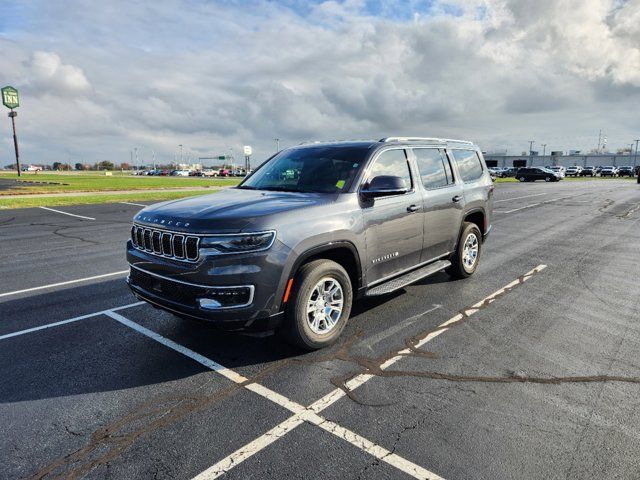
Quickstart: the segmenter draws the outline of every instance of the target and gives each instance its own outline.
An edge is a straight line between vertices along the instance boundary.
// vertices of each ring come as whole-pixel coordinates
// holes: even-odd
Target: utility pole
[[[180,150],[180,163],[183,163],[183,145],[181,144],[179,144]]]
[[[602,130],[600,128],[599,133],[598,140],[598,144],[596,153],[600,153],[600,149],[601,141]]]
[[[543,157],[545,157],[546,153],[546,148],[547,144],[541,144],[543,148]]]
[[[135,157],[136,165],[136,167],[139,171],[140,167],[138,158],[137,147],[134,147]]]
[[[279,138],[275,138],[274,140],[276,143],[276,152],[279,152],[280,150],[280,145],[279,147],[280,140]]]
[[[529,153],[530,161],[529,166],[532,166],[533,162],[532,155],[532,147],[535,142],[536,141],[529,141],[530,145],[529,149]]]
[[[635,152],[634,163],[634,167],[638,166],[637,165],[638,151],[638,144],[640,141],[640,139],[635,139],[636,147]]]

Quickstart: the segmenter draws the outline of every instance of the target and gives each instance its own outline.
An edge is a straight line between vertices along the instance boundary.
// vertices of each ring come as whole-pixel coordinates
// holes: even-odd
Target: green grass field
[[[208,187],[215,186],[220,187],[237,185],[241,178],[174,177],[148,176],[134,176],[126,174],[115,174],[111,176],[101,175],[95,172],[87,173],[31,173],[23,174],[19,179],[15,173],[0,172],[0,180],[13,180],[15,184],[0,190],[0,196],[23,194],[39,194],[73,192],[123,191],[132,190]],[[34,183],[36,182],[51,182],[49,183]]]
[[[101,195],[91,194],[80,196],[42,197],[38,196],[30,197],[13,198],[9,196],[0,197],[0,210],[20,208],[30,208],[44,206],[52,207],[85,204],[95,204],[125,202],[153,202],[187,197],[215,193],[215,191],[198,190],[194,191],[169,191],[163,192],[146,192],[142,191],[138,192],[122,194],[111,194]]]

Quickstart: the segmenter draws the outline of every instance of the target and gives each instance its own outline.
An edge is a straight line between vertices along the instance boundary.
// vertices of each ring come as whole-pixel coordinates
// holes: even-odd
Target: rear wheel
[[[344,268],[337,263],[326,259],[318,259],[302,266],[294,279],[294,289],[292,297],[287,305],[285,323],[283,327],[283,333],[290,342],[306,350],[314,350],[326,347],[335,342],[343,330],[349,317],[353,299],[353,292],[350,279]]]
[[[525,180],[525,177],[520,177],[519,180],[521,182],[525,182],[526,178]]]
[[[545,182],[549,182],[551,181],[551,177],[547,176],[546,178],[545,176]]]
[[[456,250],[451,259],[452,265],[446,271],[454,278],[462,279],[471,276],[477,268],[479,262],[481,251],[481,243],[482,235],[478,226],[474,223],[464,222],[463,227]]]

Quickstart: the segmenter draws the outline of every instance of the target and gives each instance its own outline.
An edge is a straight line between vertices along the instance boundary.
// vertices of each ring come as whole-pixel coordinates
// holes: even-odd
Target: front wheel
[[[549,176],[545,177],[545,182],[549,182],[551,181],[551,177],[547,177]]]
[[[353,291],[350,279],[344,268],[336,262],[325,259],[318,259],[302,266],[294,279],[292,297],[287,305],[283,333],[290,342],[306,350],[314,350],[326,347],[335,342],[343,330],[349,317],[353,299]]]
[[[521,182],[525,182],[526,178],[525,180],[525,177],[520,177],[519,180]]]
[[[451,258],[452,265],[446,271],[454,278],[461,279],[469,277],[476,271],[480,258],[482,243],[481,244],[482,235],[479,228],[476,224],[468,222],[464,222],[462,231],[454,254]]]

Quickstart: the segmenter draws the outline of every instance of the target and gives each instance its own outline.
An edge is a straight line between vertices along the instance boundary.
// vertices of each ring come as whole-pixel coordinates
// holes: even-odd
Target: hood
[[[257,223],[263,228],[271,228],[260,221],[266,216],[306,208],[333,201],[336,196],[324,194],[248,190],[229,188],[217,193],[187,198],[155,204],[141,210],[134,218],[135,223],[178,231],[197,233],[232,233],[239,232]]]

